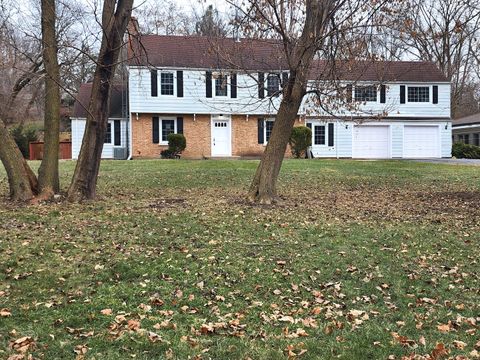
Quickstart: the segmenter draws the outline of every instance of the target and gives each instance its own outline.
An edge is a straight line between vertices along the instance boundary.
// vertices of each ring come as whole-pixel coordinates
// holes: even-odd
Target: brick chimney
[[[133,16],[131,16],[131,18],[129,22],[127,27],[127,31],[128,35],[132,36],[136,36],[139,35],[139,26],[137,18]]]

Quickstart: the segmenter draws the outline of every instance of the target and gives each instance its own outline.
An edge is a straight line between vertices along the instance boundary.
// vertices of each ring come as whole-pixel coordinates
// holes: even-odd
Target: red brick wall
[[[211,115],[197,115],[194,122],[193,115],[184,115],[184,134],[187,141],[187,148],[181,156],[185,158],[202,158],[211,156]],[[265,147],[263,144],[258,144],[257,124],[258,116],[249,116],[248,118],[244,115],[232,115],[232,156],[248,157],[249,156],[261,156]],[[165,145],[154,144],[152,141],[152,118],[154,114],[139,114],[137,120],[136,114],[132,114],[132,133],[133,157],[158,158],[162,150],[166,148]],[[305,125],[297,120],[294,126]],[[179,115],[164,115],[171,117],[176,117]],[[288,148],[286,155],[291,155]],[[161,119],[161,115],[155,114]]]

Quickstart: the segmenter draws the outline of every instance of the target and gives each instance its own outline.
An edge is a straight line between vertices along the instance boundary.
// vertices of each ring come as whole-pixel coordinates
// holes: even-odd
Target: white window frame
[[[164,70],[166,71],[159,71],[159,77],[158,82],[159,80],[158,96],[167,96],[167,97],[171,96],[175,96],[177,92],[176,83],[176,72],[174,71],[168,71]],[[162,94],[162,74],[172,74],[173,80],[173,94]]]
[[[164,120],[169,121],[173,120],[174,122],[174,133],[176,134],[178,133],[177,124],[177,119],[173,117],[160,117],[159,120],[159,144],[162,145],[168,145],[168,140],[164,141],[163,138],[163,130],[162,132],[163,127],[162,124]]]
[[[212,97],[221,99],[225,99],[230,97],[231,96],[230,89],[231,85],[230,87],[231,76],[229,73],[225,72],[213,72],[212,75],[212,88],[213,86],[212,93]],[[226,95],[217,95],[216,90],[216,84],[217,78],[219,75],[227,77],[226,78]],[[238,74],[237,77],[238,79]]]
[[[374,104],[379,102],[379,87],[373,84],[359,84],[352,87],[352,97],[354,102]],[[357,100],[356,95],[356,91],[357,87],[360,88],[370,87],[374,87],[376,90],[376,100],[374,101]]]
[[[320,123],[312,123],[312,146],[321,147],[328,147],[328,123],[322,123],[318,122]],[[315,144],[315,127],[318,126],[323,126],[325,130],[325,143],[323,144]]]
[[[406,85],[405,94],[405,102],[406,104],[417,105],[431,104],[433,103],[432,99],[433,95],[433,91],[432,86],[428,85],[420,85],[416,84],[418,85]],[[420,88],[423,87],[429,88],[429,100],[426,102],[410,102],[408,99],[408,89],[411,88]]]
[[[104,140],[104,145],[110,145],[114,144],[114,134],[113,127],[114,127],[111,121],[107,121],[107,128],[105,130],[105,135],[107,134],[107,129],[109,125],[110,127],[110,142],[105,142]],[[103,137],[105,138],[105,136]]]
[[[267,97],[278,97],[280,94],[282,89],[281,86],[281,74],[279,73],[268,73],[266,77],[264,86],[265,92]],[[274,94],[270,95],[268,93],[268,82],[269,78],[272,78],[275,77],[278,79],[278,89]]]
[[[275,118],[268,118],[264,119],[264,125],[263,129],[264,135],[264,145],[266,145],[268,144],[267,137],[267,122],[275,122]]]

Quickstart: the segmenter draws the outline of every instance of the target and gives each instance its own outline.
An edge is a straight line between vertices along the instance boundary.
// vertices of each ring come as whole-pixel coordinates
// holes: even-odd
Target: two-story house
[[[261,155],[269,139],[281,99],[282,86],[289,76],[279,43],[273,41],[245,39],[223,39],[217,40],[196,36],[166,36],[149,35],[136,37],[130,44],[128,70],[128,117],[111,119],[104,152],[106,158],[114,158],[112,149],[125,147],[129,158],[157,158],[166,147],[168,133],[183,133],[187,141],[187,148],[182,156],[188,158],[233,157],[248,157]],[[408,62],[356,61],[342,62],[334,74],[328,62],[316,60],[310,71],[311,82],[309,89],[322,89],[322,95],[310,94],[306,96],[299,112],[296,124],[309,126],[312,130],[312,152],[315,157],[363,158],[437,158],[451,157],[450,82],[431,62]],[[72,125],[73,158],[77,158],[85,119],[75,113]],[[335,83],[336,87],[327,94],[323,91]],[[344,89],[341,96],[334,100],[339,88]],[[322,100],[322,96],[334,99]]]

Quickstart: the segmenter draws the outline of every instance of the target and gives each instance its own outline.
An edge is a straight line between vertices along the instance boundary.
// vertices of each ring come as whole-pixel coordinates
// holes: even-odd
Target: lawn
[[[270,207],[252,206],[243,199],[257,161],[103,161],[99,178],[98,201],[80,205],[61,202],[20,207],[8,203],[5,173],[0,171],[0,358],[20,359],[32,354],[35,359],[289,359],[396,359],[445,358],[478,358],[480,350],[480,171],[475,167],[392,161],[367,162],[324,160],[287,160],[278,183],[283,203]],[[72,175],[75,162],[60,163],[64,186]]]

